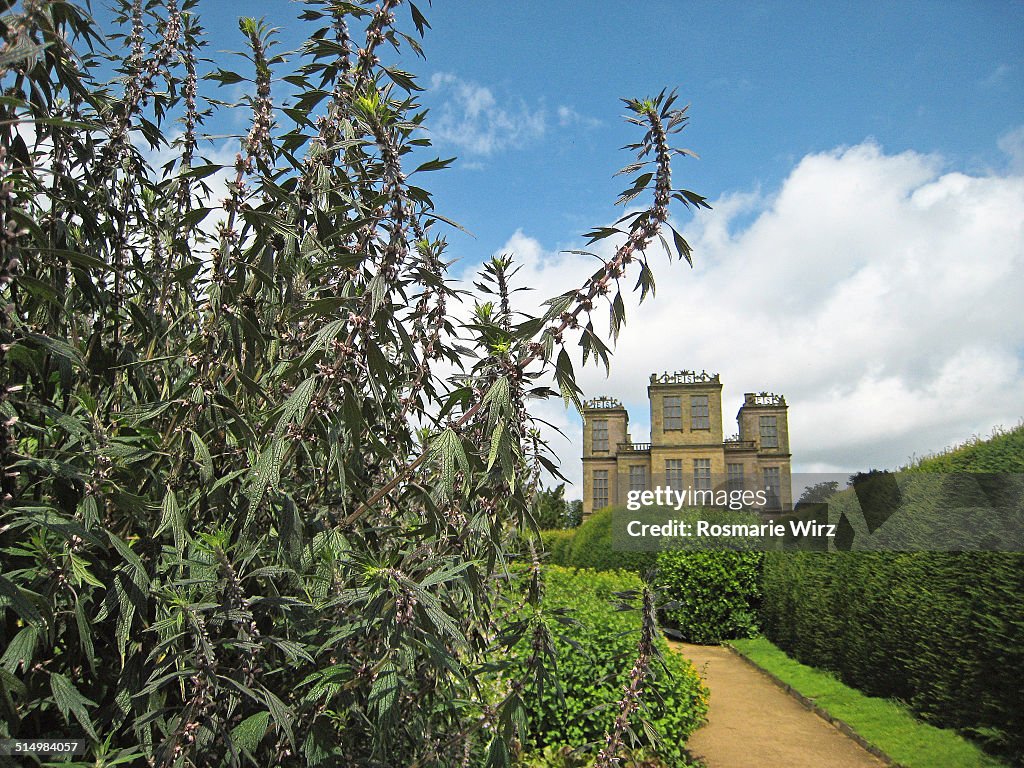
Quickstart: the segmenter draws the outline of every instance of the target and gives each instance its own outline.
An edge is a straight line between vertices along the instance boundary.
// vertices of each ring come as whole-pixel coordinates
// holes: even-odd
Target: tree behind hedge
[[[409,35],[395,21],[396,0],[370,5],[310,0],[301,13],[311,32],[292,70],[264,22],[240,20],[251,70],[201,73],[204,38],[196,0],[118,1],[114,30],[103,31],[73,2],[4,2],[0,139],[2,162],[0,453],[3,465],[0,594],[0,736],[86,735],[92,757],[169,765],[450,765],[452,754],[502,764],[530,714],[516,686],[497,695],[476,685],[483,658],[520,641],[515,632],[503,632],[489,579],[504,563],[509,533],[527,523],[531,492],[542,468],[554,469],[525,409],[528,398],[553,394],[543,383],[552,377],[567,402],[580,402],[567,345],[606,365],[609,352],[590,314],[610,311],[612,336],[625,320],[620,280],[636,280],[643,297],[654,287],[645,252],[667,224],[670,201],[701,207],[703,198],[670,185],[670,136],[686,124],[671,95],[625,104],[643,133],[622,204],[649,190],[654,201],[589,237],[621,243],[580,288],[549,300],[542,318],[513,313],[510,260],[493,258],[480,275],[480,299],[468,324],[454,322],[441,220],[417,175],[448,163],[429,159],[413,172],[404,166],[411,151],[426,152],[415,76],[380,61],[391,48],[417,51],[428,22],[413,5]],[[248,83],[248,127],[234,162],[225,168],[203,157],[203,125],[225,102],[199,94],[205,83]],[[530,626],[539,660],[552,639],[540,611]],[[225,199],[209,185],[224,170],[229,177]],[[689,247],[673,232],[673,251],[689,260]],[[437,371],[454,364],[463,374],[447,381]],[[171,159],[159,169],[147,163],[156,153]]]

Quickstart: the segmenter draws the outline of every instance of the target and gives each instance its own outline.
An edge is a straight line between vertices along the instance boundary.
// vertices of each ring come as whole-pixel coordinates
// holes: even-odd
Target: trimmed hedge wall
[[[552,615],[547,618],[557,648],[557,676],[565,694],[562,702],[553,686],[546,686],[541,694],[528,691],[531,704],[530,722],[534,749],[601,742],[617,713],[614,703],[620,698],[637,651],[640,629],[640,612],[615,610],[615,593],[642,589],[642,581],[634,574],[621,571],[611,572],[577,571],[549,565],[544,571],[545,591],[541,609],[546,612],[564,608],[577,623],[565,624]],[[644,696],[646,720],[652,724],[662,741],[657,753],[669,766],[685,765],[684,742],[706,717],[708,693],[693,665],[679,654],[671,651],[663,637],[656,639],[666,666],[655,665],[655,680]],[[530,677],[525,668],[514,668],[510,674],[521,679]],[[638,716],[632,722],[636,734],[645,733]],[[528,647],[516,658],[523,659],[530,654]]]
[[[1024,425],[1019,425],[1009,430],[996,429],[991,437],[984,440],[976,438],[956,448],[922,459],[909,469],[913,471],[940,472],[995,472],[1024,473]]]
[[[978,552],[904,552],[772,553],[766,556],[763,581],[762,627],[767,637],[800,661],[836,672],[845,681],[869,694],[900,699],[925,719],[937,725],[956,728],[1021,765],[1024,760],[1024,553]],[[1024,472],[1024,427],[1017,428],[919,462],[909,472]]]
[[[883,553],[857,552],[849,553],[769,553],[764,568],[762,624],[766,636],[801,662],[835,671],[844,681],[871,695],[901,699],[925,719],[939,726],[956,728],[1020,762],[1024,756],[1024,555],[1013,553]]]
[[[547,562],[556,565],[605,571],[619,569],[632,571],[643,577],[655,572],[655,584],[662,600],[677,605],[662,612],[662,622],[680,632],[686,641],[711,645],[725,639],[743,638],[756,634],[761,593],[760,580],[764,554],[759,552],[736,551],[708,545],[700,550],[673,548],[660,552],[623,552],[612,549],[611,527],[613,508],[608,508],[595,514],[574,531],[541,531],[542,546],[549,553]],[[750,513],[711,509],[685,509],[671,515],[675,518],[693,523],[699,518],[715,523],[759,523],[761,518]]]
[[[540,531],[540,537],[543,550],[548,553],[547,562],[552,565],[563,566],[571,566],[570,559],[572,545],[576,529],[555,529]]]

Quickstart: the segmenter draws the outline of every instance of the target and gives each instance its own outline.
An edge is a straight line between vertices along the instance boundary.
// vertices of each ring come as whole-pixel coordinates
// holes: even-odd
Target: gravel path
[[[691,660],[711,691],[708,723],[690,737],[687,747],[693,756],[704,761],[708,768],[879,768],[886,765],[837,729],[804,707],[772,682],[726,648],[671,642],[671,646]]]

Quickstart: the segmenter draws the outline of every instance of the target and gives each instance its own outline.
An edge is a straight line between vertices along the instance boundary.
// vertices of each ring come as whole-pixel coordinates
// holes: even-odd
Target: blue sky
[[[950,167],[968,171],[996,167],[1005,161],[997,146],[998,138],[1024,121],[1024,2],[721,3],[511,2],[440,0],[432,6],[419,2],[432,27],[424,42],[426,61],[407,54],[401,61],[427,85],[440,76],[455,77],[460,85],[489,92],[494,108],[519,128],[496,129],[488,142],[436,137],[439,152],[461,156],[456,171],[431,178],[439,209],[472,230],[477,240],[465,243],[467,259],[488,254],[522,226],[546,242],[566,243],[609,215],[610,205],[623,185],[610,177],[627,159],[617,148],[636,138],[621,118],[620,97],[641,97],[677,87],[693,118],[683,141],[703,158],[677,165],[678,181],[712,199],[731,191],[775,186],[804,155],[874,138],[890,153],[906,149],[943,155]],[[294,20],[302,6],[285,0],[260,0],[243,5],[208,1],[199,10],[212,37],[210,51],[241,48],[235,17],[243,10],[279,28],[283,47],[297,48],[308,27]],[[423,100],[436,114],[451,106],[452,86],[425,93]],[[407,6],[398,10],[399,19],[409,19]],[[486,119],[477,124],[479,134],[487,131]]]
[[[617,148],[638,137],[622,120],[620,97],[642,97],[676,87],[692,118],[680,141],[702,157],[676,163],[674,181],[710,198],[715,210],[695,217],[680,209],[674,215],[696,249],[694,270],[660,261],[658,298],[633,311],[609,379],[592,367],[580,375],[587,395],[618,395],[631,409],[634,440],[646,438],[646,374],[656,371],[706,367],[723,375],[727,435],[744,391],[768,389],[788,396],[795,469],[820,472],[886,467],[1024,418],[1024,321],[1018,307],[1024,285],[1024,2],[695,3],[439,2],[420,5],[432,26],[424,42],[427,59],[401,56],[401,65],[419,75],[438,154],[460,156],[452,170],[424,177],[440,212],[464,225],[475,237],[450,232],[454,276],[469,279],[472,267],[495,252],[516,252],[538,300],[578,284],[593,265],[559,250],[582,246],[581,233],[621,215],[612,203],[625,184],[611,175],[630,159]],[[246,2],[244,11],[280,28],[284,48],[297,47],[308,28],[293,20],[303,8],[294,2]],[[241,48],[234,3],[208,2],[200,8],[213,50]],[[579,421],[552,404],[543,411],[571,437],[554,445],[571,480],[579,477]],[[228,158],[234,150],[222,141],[212,150]]]
[[[425,73],[446,72],[492,92],[498,104],[512,115],[545,114],[545,130],[486,155],[463,148],[464,167],[477,161],[486,172],[449,174],[435,183],[439,201],[478,235],[485,249],[502,242],[509,230],[525,225],[545,242],[562,242],[607,215],[608,203],[620,187],[609,177],[625,159],[613,150],[633,138],[621,119],[618,97],[641,97],[665,88],[678,88],[693,117],[684,140],[703,160],[678,164],[679,179],[711,199],[727,192],[777,184],[802,156],[873,137],[889,151],[939,152],[954,168],[969,169],[1001,164],[996,139],[1024,121],[1024,4],[998,3],[595,3],[441,3],[433,8]],[[584,120],[559,125],[558,107],[573,109]]]

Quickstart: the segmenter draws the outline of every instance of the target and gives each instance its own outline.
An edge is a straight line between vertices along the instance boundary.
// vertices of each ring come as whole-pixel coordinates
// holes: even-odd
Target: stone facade
[[[722,387],[718,373],[683,371],[650,376],[648,391],[650,407],[651,443],[634,443],[629,434],[629,414],[616,398],[603,397],[588,401],[584,406],[583,493],[584,516],[608,505],[624,504],[629,490],[648,490],[658,486],[715,490],[768,489],[772,501],[767,511],[789,510],[792,506],[791,471],[787,406],[783,396],[765,392],[747,393],[736,417],[739,433],[726,439],[723,435]]]

